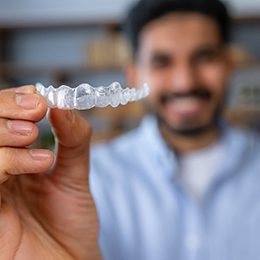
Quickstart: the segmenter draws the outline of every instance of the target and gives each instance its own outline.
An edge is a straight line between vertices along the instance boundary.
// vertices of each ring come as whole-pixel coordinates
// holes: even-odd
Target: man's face
[[[229,69],[226,54],[217,25],[214,20],[209,17],[200,14],[192,13],[173,13],[158,19],[146,25],[141,33],[139,49],[137,56],[137,65],[138,79],[139,83],[148,83],[152,89],[149,98],[149,104],[164,125],[173,132],[178,132],[182,134],[195,132],[199,129],[207,129],[215,124],[215,120],[223,103],[225,88],[229,74]]]

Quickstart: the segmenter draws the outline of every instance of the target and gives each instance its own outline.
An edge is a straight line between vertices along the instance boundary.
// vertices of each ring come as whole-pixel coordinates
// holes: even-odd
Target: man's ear
[[[126,69],[125,70],[125,74],[126,82],[129,87],[137,87],[139,83],[138,71],[137,68],[136,64],[132,63],[133,64],[128,65]]]

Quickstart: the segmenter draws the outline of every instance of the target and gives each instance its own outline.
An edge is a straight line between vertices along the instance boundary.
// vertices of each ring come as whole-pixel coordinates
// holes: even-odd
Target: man
[[[224,5],[218,0],[177,0],[153,1],[141,0],[133,6],[126,21],[126,30],[131,41],[134,53],[134,63],[128,72],[129,80],[138,86],[146,82],[152,88],[148,102],[153,115],[146,117],[139,128],[109,143],[95,148],[92,155],[91,187],[99,214],[100,226],[100,244],[103,256],[108,260],[123,259],[162,260],[175,259],[213,259],[220,260],[259,259],[260,251],[259,242],[260,198],[260,143],[258,138],[233,128],[221,120],[221,112],[223,105],[231,67],[227,45],[229,37],[230,18]]]

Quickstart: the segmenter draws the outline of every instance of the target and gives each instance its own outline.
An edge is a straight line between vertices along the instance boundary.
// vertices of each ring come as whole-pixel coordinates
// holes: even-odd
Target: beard
[[[159,113],[156,109],[151,109],[157,118],[160,127],[164,127],[167,131],[173,135],[176,135],[184,137],[195,137],[200,136],[210,131],[210,130],[218,128],[220,119],[225,101],[224,97],[218,104],[212,112],[209,122],[201,123],[195,118],[183,118],[180,124],[178,127],[174,125],[170,122],[164,117],[163,113]],[[167,93],[163,94],[158,98],[160,106],[164,106],[169,102],[174,102],[175,99],[186,98],[191,97],[189,98],[194,98],[203,100],[209,102],[211,102],[214,96],[208,89],[204,87],[200,87],[195,90],[188,93]]]
[[[166,130],[172,134],[179,136],[186,137],[193,137],[200,136],[215,128],[217,128],[219,124],[219,120],[220,116],[218,112],[213,119],[213,120],[206,124],[198,126],[191,126],[190,122],[184,122],[183,126],[179,128],[173,126],[168,123],[163,117],[158,114],[156,114],[157,119],[160,127],[164,127]]]

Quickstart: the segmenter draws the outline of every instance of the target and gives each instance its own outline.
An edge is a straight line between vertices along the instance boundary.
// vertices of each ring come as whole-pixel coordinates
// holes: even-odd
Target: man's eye
[[[215,60],[218,56],[216,52],[212,51],[204,51],[206,52],[201,52],[196,55],[195,56],[193,60],[195,61],[193,62],[210,62]]]
[[[170,63],[171,62],[167,59],[155,59],[151,61],[151,66],[155,68],[160,68],[168,66]]]

